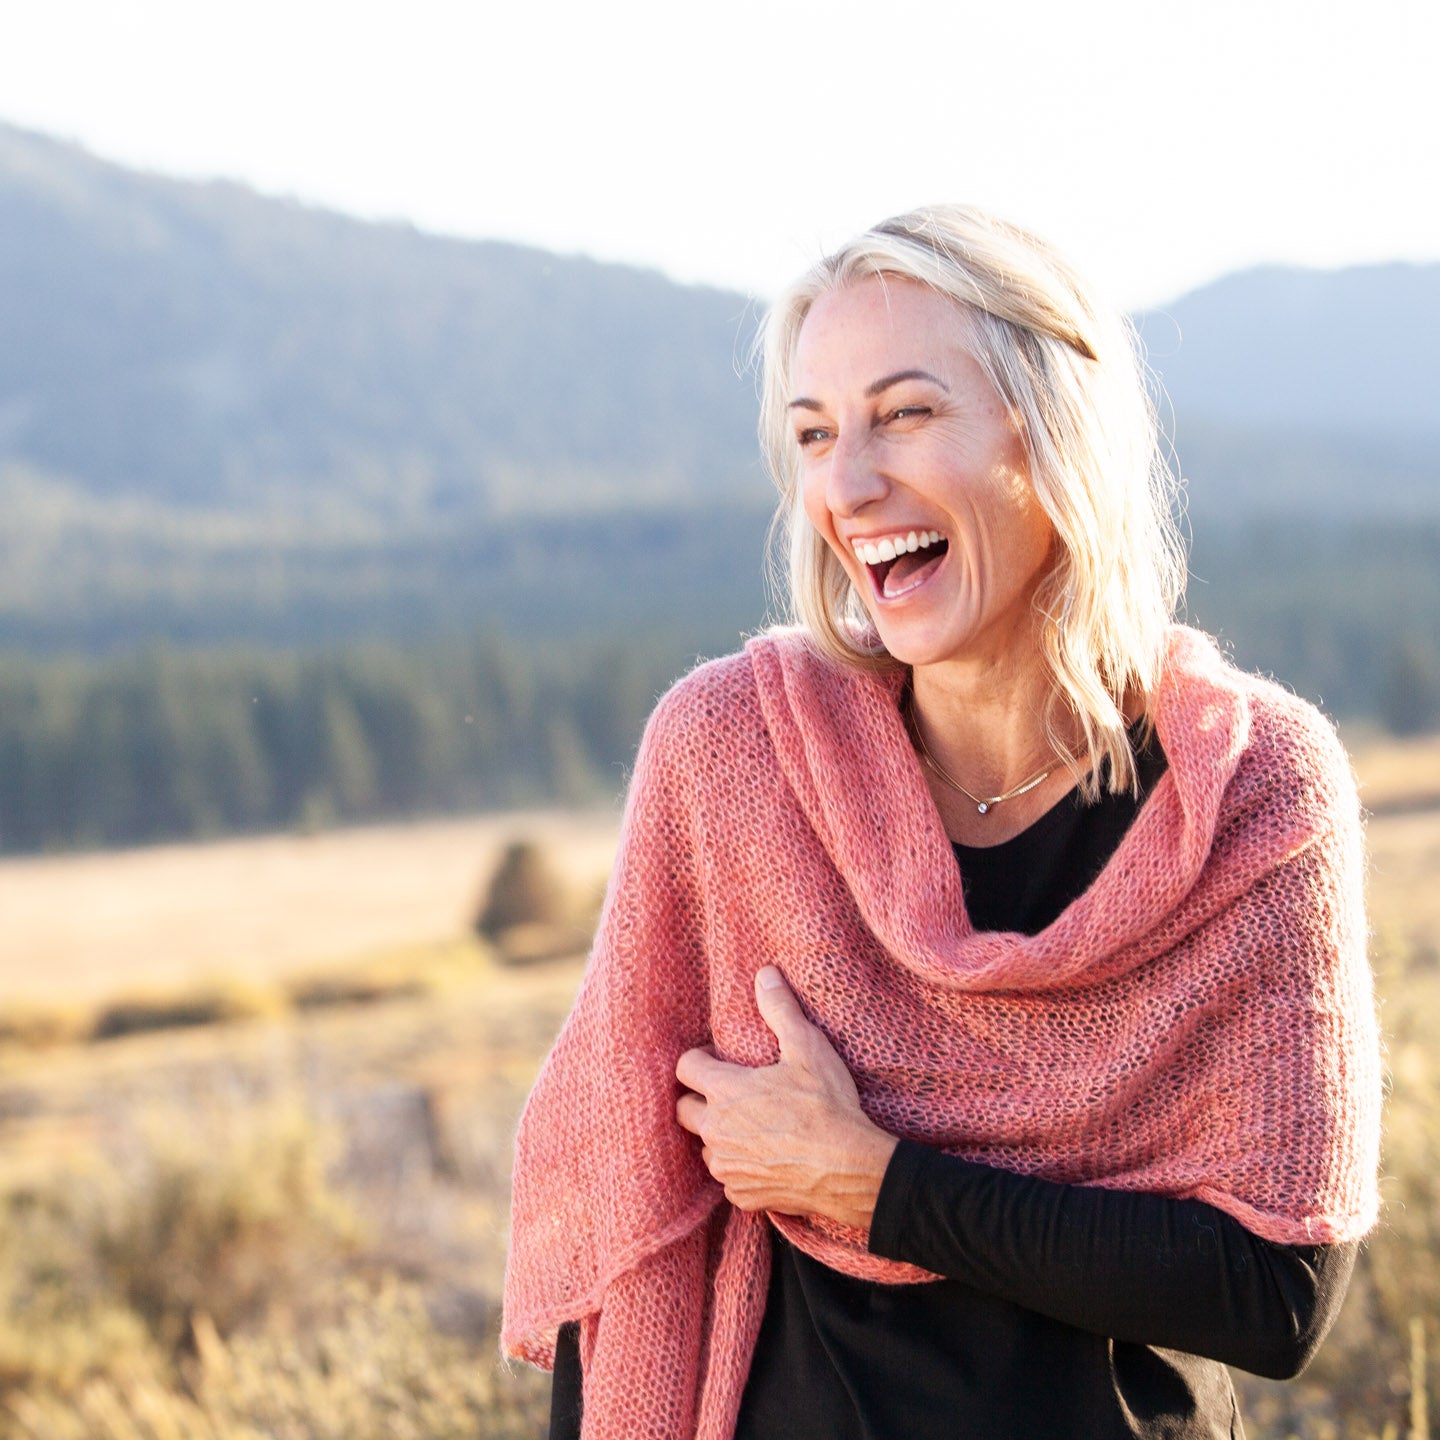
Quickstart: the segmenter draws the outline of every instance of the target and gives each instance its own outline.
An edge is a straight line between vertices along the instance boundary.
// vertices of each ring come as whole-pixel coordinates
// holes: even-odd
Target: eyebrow
[[[882,377],[867,386],[864,393],[867,398],[875,398],[899,383],[912,380],[922,380],[932,383],[945,393],[949,394],[949,387],[936,376],[929,372],[919,369],[907,369]],[[823,408],[819,401],[806,397],[798,397],[789,403],[788,409],[800,409],[819,411]]]

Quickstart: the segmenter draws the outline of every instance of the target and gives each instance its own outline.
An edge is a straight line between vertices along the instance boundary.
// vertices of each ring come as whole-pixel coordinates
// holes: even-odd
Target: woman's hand
[[[723,1062],[705,1049],[691,1049],[679,1058],[675,1075],[688,1090],[677,1102],[678,1123],[703,1141],[702,1158],[732,1204],[743,1210],[767,1209],[786,1214],[818,1214],[863,1229],[868,1228],[884,1172],[898,1141],[871,1122],[861,1109],[854,1080],[823,1033],[808,1021],[777,968],[766,966],[755,976],[758,1011],[779,1041],[780,1060],[770,1067],[756,1068]]]

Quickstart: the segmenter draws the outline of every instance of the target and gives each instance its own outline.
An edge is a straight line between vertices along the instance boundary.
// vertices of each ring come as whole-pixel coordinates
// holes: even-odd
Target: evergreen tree
[[[1379,697],[1381,718],[1389,731],[1396,736],[1412,736],[1440,729],[1440,658],[1432,641],[1408,634],[1391,651]]]

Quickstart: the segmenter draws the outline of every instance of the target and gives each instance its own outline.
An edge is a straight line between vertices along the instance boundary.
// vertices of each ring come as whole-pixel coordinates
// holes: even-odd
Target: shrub
[[[509,844],[489,885],[485,899],[475,923],[476,930],[484,939],[498,941],[505,932],[518,926],[561,925],[566,918],[563,891],[539,848],[530,841],[518,840]]]
[[[164,1029],[185,1028],[272,1016],[283,1010],[283,1001],[269,991],[233,983],[227,983],[172,993],[122,998],[101,1007],[91,1025],[90,1038],[98,1041]]]
[[[224,1340],[203,1315],[195,1323],[195,1355],[184,1391],[142,1368],[92,1381],[72,1400],[44,1394],[17,1397],[10,1404],[14,1440],[285,1440],[532,1440],[544,1433],[548,1391],[542,1376],[503,1373],[494,1359],[433,1330],[418,1290],[390,1279],[373,1288],[357,1281],[345,1287],[338,1317],[308,1336],[276,1330]]]
[[[140,1367],[154,1358],[153,1341],[140,1318],[106,1290],[87,1250],[83,1224],[73,1204],[74,1181],[53,1189],[12,1191],[0,1198],[0,1398],[23,1388],[68,1396],[86,1382],[117,1367]]]
[[[324,1137],[298,1109],[277,1108],[239,1124],[202,1126],[197,1119],[182,1119],[139,1160],[138,1173],[114,1180],[94,1197],[92,1249],[111,1290],[139,1315],[159,1343],[172,1353],[188,1344],[193,1316],[204,1312],[227,1333],[275,1306],[304,1310],[308,1296],[336,1270],[358,1242],[358,1226],[349,1207],[329,1188],[324,1174]]]

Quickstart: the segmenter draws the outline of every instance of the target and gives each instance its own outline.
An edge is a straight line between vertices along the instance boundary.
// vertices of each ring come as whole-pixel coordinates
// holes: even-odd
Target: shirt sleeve
[[[1269,1378],[1292,1378],[1309,1363],[1337,1315],[1354,1266],[1358,1245],[1284,1246],[1256,1237],[1228,1214],[1199,1201],[1045,1181],[970,1162],[913,1142],[901,1141],[885,1174],[872,1222],[869,1249],[883,1257],[909,1262],[1082,1329],[1122,1341],[1175,1349],[1221,1361]]]
[[[571,1321],[559,1326],[556,1343],[548,1440],[579,1440],[583,1410],[582,1403],[582,1375],[579,1344],[579,1323]]]

